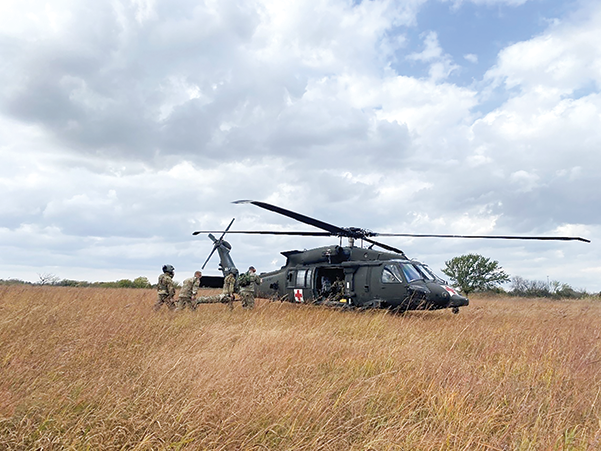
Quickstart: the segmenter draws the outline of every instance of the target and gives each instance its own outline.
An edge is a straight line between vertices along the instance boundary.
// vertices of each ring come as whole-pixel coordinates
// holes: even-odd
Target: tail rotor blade
[[[228,232],[232,225],[235,220],[235,218],[233,218],[230,223],[225,230],[221,236],[218,241],[221,241],[224,237],[227,232]]]
[[[222,233],[220,240],[224,237],[225,233],[227,233],[229,230],[235,219],[234,217],[228,226],[223,232],[221,231],[196,231],[191,234],[195,236],[198,235],[202,233]],[[233,232],[236,233],[240,233],[238,232]]]
[[[203,265],[201,269],[204,269],[206,265],[210,259],[217,248],[218,244],[215,244],[213,247],[213,248]]]

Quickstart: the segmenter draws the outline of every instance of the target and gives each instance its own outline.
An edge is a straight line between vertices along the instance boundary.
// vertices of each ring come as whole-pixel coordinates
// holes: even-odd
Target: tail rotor
[[[205,270],[204,269],[206,265],[209,261],[214,253],[221,245],[226,243],[222,240],[231,227],[235,219],[236,218],[233,218],[230,223],[227,227],[222,234],[219,239],[217,239],[211,234],[209,234],[209,238],[214,241],[213,242],[213,248],[209,255],[205,261],[201,269]],[[227,248],[228,246],[229,248],[229,242],[228,244]]]

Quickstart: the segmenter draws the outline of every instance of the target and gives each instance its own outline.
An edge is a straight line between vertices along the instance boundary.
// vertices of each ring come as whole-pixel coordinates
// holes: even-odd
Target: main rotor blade
[[[303,236],[332,236],[336,234],[334,234],[327,232],[314,232],[292,231],[231,231],[226,232],[232,234],[259,234],[280,235]],[[208,233],[222,233],[222,231],[194,231],[193,235]]]
[[[273,212],[283,215],[312,226],[328,231],[331,235],[340,236],[347,236],[348,234],[345,230],[337,226],[312,218],[274,205],[263,202],[250,200],[240,200],[238,201],[234,201],[235,204],[240,204],[249,203]]]
[[[413,237],[453,238],[482,239],[496,239],[519,240],[542,240],[549,241],[553,240],[568,241],[581,241],[590,243],[590,240],[579,237],[557,236],[515,236],[507,235],[509,236],[489,235],[463,235],[441,234],[417,234],[395,233],[375,233],[376,236]]]
[[[362,239],[389,251],[390,251],[401,254],[402,256],[406,257],[405,253],[401,250],[389,245],[376,241],[366,237],[362,238]]]
[[[234,217],[227,227],[224,231],[196,231],[192,233],[193,236],[197,235],[201,233],[220,233],[222,234],[218,241],[220,241],[229,230],[229,229],[232,225],[235,219]]]

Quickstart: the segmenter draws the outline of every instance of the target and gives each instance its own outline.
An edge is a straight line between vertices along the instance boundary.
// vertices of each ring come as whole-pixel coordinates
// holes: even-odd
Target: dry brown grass
[[[155,293],[149,290],[0,286],[0,449],[158,449],[419,450],[585,450],[601,448],[601,303],[593,301],[558,301],[473,298],[471,306],[454,316],[448,311],[390,314],[382,311],[344,312],[321,308],[259,301],[255,311],[243,311],[238,304],[232,313],[222,304],[201,305],[197,312],[152,312]]]

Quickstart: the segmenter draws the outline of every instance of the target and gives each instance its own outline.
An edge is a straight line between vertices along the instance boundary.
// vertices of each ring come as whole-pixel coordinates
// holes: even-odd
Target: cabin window
[[[305,287],[310,288],[311,288],[312,275],[313,269],[308,269],[306,273],[305,283]]]
[[[401,273],[399,267],[396,265],[387,265],[383,268],[381,279],[382,283],[402,283],[402,278]]]
[[[306,270],[302,269],[297,271],[296,284],[294,284],[298,287],[304,287],[305,283],[305,278]]]
[[[311,286],[312,269],[298,269],[296,275],[296,279],[295,286],[301,288],[310,288]]]

